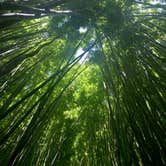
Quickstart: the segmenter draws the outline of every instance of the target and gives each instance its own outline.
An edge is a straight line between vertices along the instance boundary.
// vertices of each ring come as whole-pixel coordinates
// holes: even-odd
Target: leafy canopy
[[[166,165],[165,146],[165,135],[166,75],[166,64],[165,29],[166,25],[165,14],[166,6],[164,1],[158,1],[146,0],[142,1],[126,0],[55,0],[11,1],[5,0],[0,3],[0,157],[0,165],[33,165],[55,165],[62,166],[70,165],[101,166],[120,165],[124,166],[135,165]]]

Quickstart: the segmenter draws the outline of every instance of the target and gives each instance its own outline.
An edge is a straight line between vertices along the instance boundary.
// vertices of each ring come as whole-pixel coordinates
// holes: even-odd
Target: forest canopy
[[[166,115],[165,111],[166,103],[166,16],[166,0],[0,0],[0,7],[0,165],[5,166],[127,166],[159,166],[166,165]]]

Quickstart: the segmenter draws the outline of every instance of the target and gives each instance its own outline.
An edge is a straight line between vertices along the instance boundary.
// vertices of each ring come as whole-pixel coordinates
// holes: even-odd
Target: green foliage
[[[30,165],[84,166],[103,166],[118,165],[122,166],[137,165],[166,165],[165,146],[165,133],[166,125],[165,116],[166,94],[166,60],[165,55],[166,51],[165,42],[165,4],[161,1],[152,5],[152,1],[114,0],[71,0],[47,1],[43,0],[23,1],[11,1],[0,2],[0,30],[0,136],[0,166],[17,165],[21,166]],[[81,32],[80,28],[85,28],[85,32]]]

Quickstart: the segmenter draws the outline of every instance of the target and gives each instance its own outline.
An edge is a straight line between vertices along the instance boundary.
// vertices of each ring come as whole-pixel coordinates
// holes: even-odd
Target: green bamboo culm
[[[166,116],[165,112],[166,102],[166,29],[166,3],[162,0],[90,0],[52,0],[14,1],[2,0],[0,4],[0,165],[5,166],[127,166],[159,166],[166,165]]]

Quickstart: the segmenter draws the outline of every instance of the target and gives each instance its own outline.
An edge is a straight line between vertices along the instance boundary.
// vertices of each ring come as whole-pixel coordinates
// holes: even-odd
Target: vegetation
[[[165,32],[166,22],[166,2],[161,0],[155,1],[146,0],[140,1],[126,0],[39,0],[15,1],[3,0],[0,4],[0,165],[5,166],[92,166],[136,166],[140,165],[151,166],[161,166],[166,164],[166,157],[165,153],[166,147],[166,121],[165,117],[166,95],[166,47],[165,42],[166,36]]]

